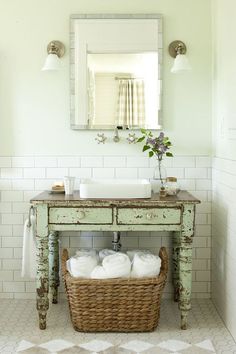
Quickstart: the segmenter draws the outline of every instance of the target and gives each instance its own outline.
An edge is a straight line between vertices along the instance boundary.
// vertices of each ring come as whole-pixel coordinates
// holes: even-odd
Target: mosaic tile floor
[[[236,353],[236,345],[233,339],[221,320],[210,300],[193,300],[192,305],[192,310],[189,317],[189,329],[185,331],[179,330],[179,312],[177,308],[177,304],[169,300],[163,300],[162,305],[160,323],[156,331],[151,333],[135,333],[131,334],[119,333],[80,333],[74,331],[70,322],[67,303],[64,301],[57,305],[52,305],[49,312],[48,321],[48,328],[44,331],[40,331],[37,326],[37,315],[35,309],[35,302],[27,300],[0,300],[0,353],[5,354],[15,353],[28,354],[87,354],[122,354],[133,354],[137,353],[148,354],[166,354],[170,353],[181,354],[201,354],[220,353],[225,354]]]

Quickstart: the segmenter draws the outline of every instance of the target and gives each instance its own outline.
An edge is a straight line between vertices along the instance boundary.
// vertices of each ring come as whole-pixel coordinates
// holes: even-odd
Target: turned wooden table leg
[[[52,303],[56,304],[58,301],[58,287],[60,283],[59,276],[59,233],[55,231],[51,231],[49,235],[49,283],[52,296]]]
[[[184,204],[182,229],[180,233],[179,265],[179,308],[181,312],[181,329],[187,329],[187,321],[188,313],[191,308],[191,296],[192,274],[192,244],[194,232],[194,226],[195,206],[191,204]]]
[[[174,289],[174,301],[177,302],[179,301],[179,260],[180,242],[180,233],[178,232],[174,232],[173,235],[173,239],[172,262],[173,271],[172,272],[172,277]]]
[[[46,329],[46,319],[47,311],[49,307],[48,293],[49,285],[49,275],[48,252],[48,209],[46,204],[41,204],[37,206],[37,232],[36,236],[37,246],[37,278],[36,276],[37,283],[36,287],[37,295],[37,307],[39,318],[39,329]]]

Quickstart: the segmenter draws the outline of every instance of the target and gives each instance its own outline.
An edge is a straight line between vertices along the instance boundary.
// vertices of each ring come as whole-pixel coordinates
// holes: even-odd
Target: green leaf
[[[153,151],[149,151],[149,157],[151,157],[155,154],[154,153]]]
[[[151,146],[146,145],[144,145],[143,148],[143,152],[151,148],[149,147]]]
[[[137,142],[142,142],[145,138],[145,136],[138,138]]]
[[[173,154],[170,152],[166,152],[166,156],[169,157],[173,157]]]
[[[146,129],[142,128],[140,129],[141,131],[141,133],[146,135],[147,131],[146,133]]]

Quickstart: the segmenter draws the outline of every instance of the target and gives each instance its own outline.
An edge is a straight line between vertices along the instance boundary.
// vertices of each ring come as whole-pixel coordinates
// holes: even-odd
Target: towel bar
[[[31,215],[33,214],[34,216],[34,207],[35,206],[31,205],[29,211],[28,223],[27,227],[29,227],[30,229],[31,225]]]

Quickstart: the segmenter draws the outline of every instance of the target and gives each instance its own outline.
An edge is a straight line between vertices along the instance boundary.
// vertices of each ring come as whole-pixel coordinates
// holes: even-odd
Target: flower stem
[[[162,177],[161,168],[161,161],[162,161],[159,157],[158,160],[159,173],[161,184],[161,188],[164,188],[164,182]]]

